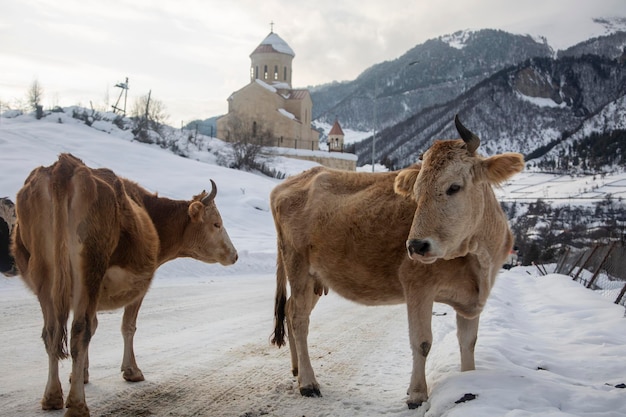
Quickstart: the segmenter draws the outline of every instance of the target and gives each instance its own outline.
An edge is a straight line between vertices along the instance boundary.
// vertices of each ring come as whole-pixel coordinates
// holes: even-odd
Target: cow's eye
[[[448,195],[452,195],[457,193],[461,188],[461,186],[457,184],[453,184],[447,189],[446,194]]]
[[[221,226],[219,223],[214,223],[214,227],[219,229]]]

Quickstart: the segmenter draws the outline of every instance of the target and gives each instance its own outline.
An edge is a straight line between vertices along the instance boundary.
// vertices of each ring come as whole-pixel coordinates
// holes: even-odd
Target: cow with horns
[[[38,298],[44,317],[42,336],[49,359],[49,375],[42,402],[42,409],[61,409],[65,405],[59,376],[58,361],[67,357],[67,323],[70,310],[74,312],[71,327],[70,351],[72,359],[71,385],[66,403],[66,417],[89,416],[89,410],[85,401],[84,384],[88,382],[88,346],[97,326],[97,311],[125,307],[122,325],[124,348],[122,364],[123,377],[128,381],[141,381],[145,378],[136,363],[133,347],[138,312],[157,268],[165,262],[180,257],[190,257],[206,262],[230,265],[237,261],[238,255],[224,227],[214,200],[217,190],[214,181],[210,193],[203,192],[188,201],[172,200],[150,193],[136,183],[117,176],[109,169],[92,169],[70,154],[61,154],[53,165],[33,170],[18,193],[16,201],[17,223],[14,230],[12,247],[18,269],[23,279]]]
[[[285,180],[271,192],[271,207],[277,231],[277,290],[275,300],[275,328],[272,342],[280,347],[288,336],[293,374],[297,376],[301,395],[320,396],[320,389],[311,365],[307,343],[310,313],[325,290],[331,288],[343,297],[367,305],[407,303],[410,343],[413,355],[413,369],[406,402],[410,408],[418,408],[428,397],[424,364],[432,345],[431,319],[434,301],[451,305],[456,311],[462,371],[475,369],[474,352],[480,315],[497,275],[513,244],[513,239],[505,216],[492,190],[492,185],[500,184],[524,168],[523,156],[513,152],[485,158],[475,153],[481,140],[462,125],[456,116],[455,123],[462,140],[438,140],[423,154],[422,162],[400,171],[387,173],[353,173],[317,167]],[[292,291],[287,299],[287,281]]]

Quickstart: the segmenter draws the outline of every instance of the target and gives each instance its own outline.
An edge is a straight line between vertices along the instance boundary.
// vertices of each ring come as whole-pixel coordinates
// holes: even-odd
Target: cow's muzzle
[[[411,257],[416,254],[424,256],[429,252],[431,248],[431,244],[428,240],[418,239],[411,239],[407,240],[406,244],[409,255]]]
[[[433,252],[433,246],[430,239],[409,239],[406,243],[409,258],[414,260],[418,260],[424,263],[430,263],[434,262],[437,258]]]

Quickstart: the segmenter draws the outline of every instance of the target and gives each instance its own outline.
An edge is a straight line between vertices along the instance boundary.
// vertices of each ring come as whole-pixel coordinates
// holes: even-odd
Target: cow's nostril
[[[410,255],[417,254],[423,256],[430,251],[430,242],[427,240],[410,239],[407,243],[407,248]]]

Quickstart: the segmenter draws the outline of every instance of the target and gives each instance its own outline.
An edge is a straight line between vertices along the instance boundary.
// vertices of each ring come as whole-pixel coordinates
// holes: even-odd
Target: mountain
[[[215,137],[217,130],[217,126],[216,121],[221,116],[216,116],[203,120],[193,120],[183,127],[188,130],[195,131],[200,134],[212,137]]]
[[[607,116],[600,122],[597,118],[595,133],[607,134],[620,126],[618,122],[624,114],[623,107],[615,103],[626,95],[626,55],[622,54],[616,59],[596,55],[572,54],[556,59],[548,57],[536,57],[499,71],[447,102],[435,105],[417,112],[408,118],[385,129],[377,135],[375,158],[390,166],[401,167],[412,164],[434,139],[458,137],[452,122],[455,114],[459,114],[464,123],[481,137],[481,149],[484,154],[492,154],[509,151],[522,152],[530,160],[541,157],[562,142],[575,135],[582,139],[580,131],[591,135],[591,130],[582,130],[586,122],[601,114]],[[353,151],[359,156],[359,165],[371,162],[372,137],[356,144]],[[622,37],[625,33],[619,33],[603,38],[611,42]]]
[[[565,50],[557,52],[557,57],[579,57],[585,55],[597,55],[606,57],[616,59],[623,55],[626,47],[626,32],[622,31],[618,31],[610,35],[593,38],[573,46]]]
[[[554,52],[544,39],[535,39],[529,36],[516,35],[499,30],[486,29],[477,31],[463,31],[429,40],[411,49],[397,59],[372,66],[353,81],[332,83],[309,88],[314,105],[313,110],[313,120],[332,124],[337,117],[345,127],[357,130],[370,131],[376,126],[380,129],[393,125],[427,108],[447,102],[453,99],[498,71],[533,57],[552,57]]]

